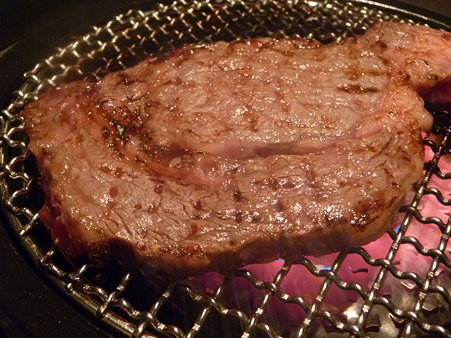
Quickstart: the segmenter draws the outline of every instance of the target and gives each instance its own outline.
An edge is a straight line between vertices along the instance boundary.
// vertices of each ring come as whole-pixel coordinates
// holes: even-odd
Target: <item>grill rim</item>
[[[56,290],[56,285],[52,285],[33,264],[22,250],[18,246],[11,233],[3,226],[5,220],[2,214],[0,230],[0,258],[2,271],[0,281],[0,332],[12,337],[30,337],[36,334],[36,328],[44,336],[51,336],[56,334],[63,337],[67,337],[74,333],[73,328],[77,327],[81,336],[92,337],[109,337],[110,335],[102,326],[88,318],[85,314],[74,306],[63,290]],[[5,212],[4,207],[1,214]]]
[[[29,54],[23,52],[22,46],[26,41],[16,44],[10,51],[0,58],[0,69],[6,69],[8,68],[1,67],[3,62],[7,62],[15,59],[14,55],[24,55]],[[36,269],[37,276],[42,277],[42,281],[43,280],[49,279],[48,273],[40,269]],[[375,1],[366,1],[350,0],[350,2],[363,3],[379,5],[381,4],[381,2]],[[3,223],[12,221],[7,219],[8,217],[5,218],[5,211],[8,215],[8,211],[2,206],[3,210],[2,215],[2,219]],[[58,294],[63,296],[63,298],[68,298],[66,289],[62,288],[61,290],[57,290]],[[22,78],[19,78],[12,81],[8,83],[12,84],[8,87],[16,88],[19,86],[14,86],[13,84],[22,82]],[[5,101],[10,102],[9,95],[1,95],[0,100],[7,98]],[[449,31],[451,27],[444,22],[436,21],[438,24],[446,26]],[[28,257],[28,264],[34,265],[37,263]],[[13,247],[18,246],[8,238],[7,238]],[[94,310],[90,315],[92,318],[96,318]],[[395,10],[399,10],[399,7],[389,6],[390,8],[394,8]],[[26,253],[22,253],[20,248],[18,248],[18,252],[26,256]],[[12,90],[7,91],[7,89],[3,91],[8,94],[12,92]],[[102,325],[102,321],[98,319],[97,324]],[[14,235],[8,234],[8,236],[3,237],[14,237]],[[4,89],[3,88],[2,83],[0,83],[0,88]],[[25,69],[30,69],[30,67],[22,67]],[[32,271],[36,271],[34,268],[30,267]],[[430,18],[426,16],[426,20],[430,20]],[[4,106],[3,102],[0,102],[2,107]],[[36,64],[35,63],[29,61],[28,63]],[[48,49],[42,49],[48,52]],[[444,20],[449,18],[443,17]],[[17,71],[13,73],[17,75]],[[412,14],[417,15],[417,12]],[[91,27],[91,26],[85,28],[87,29]],[[32,39],[30,41],[37,41]],[[2,227],[2,231],[5,229]],[[3,246],[7,248],[7,245]],[[28,48],[33,48],[32,46]],[[35,57],[36,58],[40,59],[41,58]],[[15,255],[17,252],[15,250]],[[110,18],[110,16],[107,17]]]

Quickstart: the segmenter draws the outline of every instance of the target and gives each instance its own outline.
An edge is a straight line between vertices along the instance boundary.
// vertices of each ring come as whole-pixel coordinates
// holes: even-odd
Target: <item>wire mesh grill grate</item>
[[[60,48],[25,74],[23,85],[15,93],[15,100],[1,112],[0,119],[2,194],[13,232],[36,266],[55,285],[117,332],[132,336],[165,335],[179,337],[210,336],[298,336],[369,336],[373,335],[396,336],[451,336],[451,247],[448,243],[451,232],[449,186],[451,172],[442,171],[449,161],[451,129],[445,126],[440,136],[430,135],[424,140],[428,155],[422,180],[415,185],[410,199],[402,209],[398,226],[372,245],[318,258],[308,257],[296,265],[280,261],[262,266],[249,266],[228,276],[211,273],[198,278],[174,282],[158,277],[142,276],[115,264],[100,269],[85,263],[67,260],[53,243],[44,225],[40,223],[37,213],[42,203],[37,166],[28,151],[22,119],[17,115],[21,108],[49,86],[79,79],[98,80],[109,72],[126,68],[150,56],[156,56],[185,44],[260,37],[264,36],[313,38],[325,43],[335,42],[360,33],[377,21],[384,20],[435,25],[426,18],[385,6],[355,1],[185,1],[181,0],[168,5],[154,5],[146,10],[132,10],[116,17],[102,26],[92,28],[88,34],[74,38],[68,45]]]

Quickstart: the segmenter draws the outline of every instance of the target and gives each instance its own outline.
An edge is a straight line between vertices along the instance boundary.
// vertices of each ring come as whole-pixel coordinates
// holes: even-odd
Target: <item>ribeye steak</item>
[[[226,272],[246,264],[267,262],[281,257],[294,262],[304,255],[320,255],[365,244],[378,238],[387,230],[407,192],[422,173],[423,151],[421,131],[430,129],[431,117],[425,110],[422,97],[434,102],[450,100],[448,84],[451,78],[451,34],[424,27],[390,23],[379,23],[360,36],[339,44],[326,46],[301,39],[258,39],[231,43],[220,42],[199,46],[189,45],[158,59],[149,59],[130,69],[109,74],[98,83],[74,82],[50,89],[23,110],[31,150],[37,158],[46,195],[45,205],[39,215],[51,231],[54,241],[70,256],[86,255],[97,262],[113,258],[128,263],[135,262],[148,273],[160,273],[175,277],[194,275],[210,270]]]

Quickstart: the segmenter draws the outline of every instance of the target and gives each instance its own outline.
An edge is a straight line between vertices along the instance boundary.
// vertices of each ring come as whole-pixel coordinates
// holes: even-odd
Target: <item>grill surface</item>
[[[145,10],[131,10],[98,27],[93,27],[90,33],[77,37],[45,59],[24,75],[23,84],[15,93],[15,98],[0,114],[2,194],[11,232],[22,250],[54,288],[65,294],[76,307],[89,316],[94,316],[114,334],[141,336],[256,336],[345,336],[451,336],[451,245],[447,243],[451,232],[450,209],[451,173],[446,173],[449,160],[451,129],[447,115],[439,107],[436,120],[438,136],[430,135],[424,138],[427,154],[424,177],[413,189],[394,228],[374,244],[319,258],[305,257],[304,261],[296,265],[280,261],[265,265],[245,267],[226,277],[213,273],[195,279],[172,282],[159,277],[146,277],[113,263],[101,269],[91,266],[87,262],[70,261],[54,246],[49,234],[37,215],[42,199],[37,168],[33,158],[28,152],[22,119],[17,115],[21,108],[49,86],[78,79],[98,80],[107,73],[131,66],[151,55],[155,56],[187,43],[272,36],[277,38],[297,36],[316,39],[324,43],[339,42],[348,37],[360,33],[379,20],[425,24],[440,29],[451,30],[449,26],[420,15],[366,1],[205,1],[179,1],[166,5],[156,5]]]

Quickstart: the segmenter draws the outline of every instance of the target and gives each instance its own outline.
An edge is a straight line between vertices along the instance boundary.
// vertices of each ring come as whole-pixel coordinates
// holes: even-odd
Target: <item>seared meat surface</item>
[[[40,216],[50,229],[55,242],[71,256],[87,255],[98,261],[114,258],[127,263],[133,262],[149,273],[162,273],[174,277],[184,277],[212,270],[226,272],[246,264],[267,262],[279,258],[295,261],[304,255],[320,255],[372,242],[386,231],[406,193],[421,175],[423,160],[421,131],[430,129],[431,120],[420,94],[435,101],[450,99],[440,85],[451,78],[440,66],[451,59],[451,34],[402,24],[380,23],[366,34],[339,45],[326,46],[300,39],[276,40],[269,38],[230,43],[219,42],[204,46],[187,46],[160,59],[150,59],[132,68],[108,75],[98,83],[75,82],[50,89],[23,111],[31,149],[38,161],[47,199]],[[426,72],[417,75],[418,67],[409,66],[415,58],[423,60],[431,74],[441,74],[432,80]],[[422,46],[425,33],[443,45]],[[400,38],[411,42],[399,53]]]

